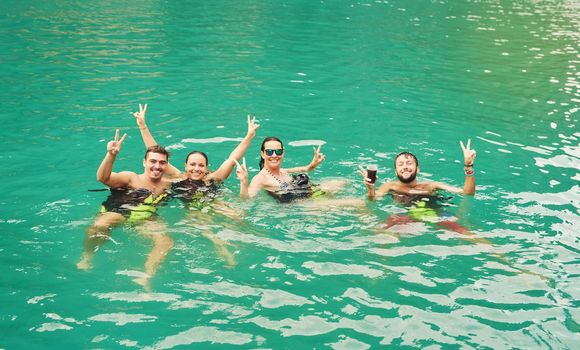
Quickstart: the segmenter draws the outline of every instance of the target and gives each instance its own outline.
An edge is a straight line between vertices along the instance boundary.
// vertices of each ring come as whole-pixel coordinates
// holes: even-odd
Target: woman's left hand
[[[248,115],[247,118],[248,127],[247,136],[251,137],[252,139],[255,135],[257,130],[259,129],[260,125],[261,124],[256,123],[256,118],[255,116],[251,118],[250,119],[250,115]]]
[[[314,169],[315,168],[321,163],[325,160],[325,156],[321,151],[322,144],[321,144],[317,147],[319,148],[314,148],[314,155],[312,160],[309,166],[310,170]]]
[[[139,104],[139,112],[134,112],[133,115],[134,116],[139,127],[147,125],[146,124],[145,119],[147,108],[147,104],[143,104],[145,105]]]

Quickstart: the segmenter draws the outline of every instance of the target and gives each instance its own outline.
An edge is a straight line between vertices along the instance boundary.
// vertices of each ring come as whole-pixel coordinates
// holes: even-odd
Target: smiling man
[[[360,172],[368,191],[367,195],[370,201],[388,194],[392,195],[394,201],[404,206],[407,210],[407,214],[394,214],[389,217],[385,229],[393,226],[415,222],[430,222],[463,234],[471,234],[468,229],[460,225],[445,213],[437,202],[441,199],[437,194],[439,190],[468,195],[475,194],[474,160],[476,155],[476,151],[470,148],[471,144],[469,139],[466,146],[460,140],[460,145],[463,151],[465,180],[463,188],[456,187],[439,182],[420,182],[416,179],[420,169],[416,156],[408,152],[399,153],[395,158],[394,164],[397,180],[385,183],[375,190],[375,184],[368,178],[366,170],[361,167]]]
[[[128,171],[116,172],[112,171],[115,160],[126,137],[126,133],[119,140],[119,133],[117,129],[114,140],[107,143],[107,152],[97,171],[97,180],[111,188],[111,194],[103,204],[100,212],[94,222],[87,230],[83,254],[80,261],[76,266],[80,269],[90,269],[94,254],[102,244],[108,241],[113,227],[126,221],[134,225],[139,233],[152,240],[154,245],[145,263],[145,274],[133,280],[148,289],[149,280],[155,273],[159,265],[173,245],[172,240],[165,233],[165,227],[161,221],[147,220],[155,214],[157,205],[167,197],[171,182],[163,176],[168,168],[169,153],[162,147],[157,145],[147,148],[143,162],[144,171],[140,174]]]
[[[368,192],[368,198],[372,200],[390,193],[396,194],[402,197],[409,196],[422,195],[431,196],[436,194],[438,190],[442,190],[454,193],[459,193],[472,196],[475,192],[475,180],[473,167],[476,152],[470,148],[470,140],[468,140],[466,147],[461,140],[460,143],[464,157],[464,165],[465,179],[463,188],[452,186],[438,182],[418,182],[417,178],[420,168],[416,156],[408,152],[403,152],[397,155],[394,162],[395,167],[395,171],[398,181],[387,182],[375,190],[375,184],[370,181],[367,177],[366,170],[361,168],[360,172],[364,179]]]

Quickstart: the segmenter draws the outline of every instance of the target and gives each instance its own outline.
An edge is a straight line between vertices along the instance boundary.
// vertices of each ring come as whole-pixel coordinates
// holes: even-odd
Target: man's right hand
[[[120,130],[116,129],[115,137],[113,141],[109,141],[107,145],[107,150],[111,155],[116,156],[119,152],[121,149],[121,147],[127,136],[126,132],[119,141],[119,131]]]
[[[363,167],[359,165],[359,174],[362,176],[363,180],[364,183],[369,190],[374,190],[375,186],[375,182],[371,182],[371,179],[367,177],[367,170],[363,168]]]

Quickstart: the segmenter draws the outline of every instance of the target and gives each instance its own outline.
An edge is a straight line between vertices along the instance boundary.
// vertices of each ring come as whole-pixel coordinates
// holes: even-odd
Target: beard
[[[397,174],[398,180],[406,184],[408,184],[412,182],[416,179],[417,172],[415,172],[412,174],[407,178],[402,177],[401,175]]]

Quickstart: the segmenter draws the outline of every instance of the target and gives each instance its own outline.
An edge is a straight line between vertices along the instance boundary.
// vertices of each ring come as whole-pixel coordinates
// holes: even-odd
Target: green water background
[[[578,302],[579,147],[578,142],[578,4],[574,2],[455,2],[405,1],[365,2],[190,1],[80,2],[3,1],[0,5],[0,83],[2,160],[6,167],[0,202],[0,229],[3,235],[2,254],[0,348],[98,348],[172,348],[182,344],[276,348],[363,348],[384,346],[450,348],[573,348],[580,332]],[[149,103],[148,122],[159,142],[170,147],[177,165],[192,147],[205,150],[215,168],[235,145],[235,141],[207,142],[214,137],[239,138],[245,134],[245,115],[256,115],[262,124],[257,138],[275,134],[289,144],[285,166],[299,165],[310,161],[312,144],[323,140],[327,161],[311,175],[315,180],[336,176],[353,181],[341,196],[363,198],[365,191],[356,173],[356,165],[378,161],[382,180],[392,177],[392,156],[403,149],[418,153],[424,178],[462,185],[459,140],[470,138],[477,152],[478,193],[474,200],[454,198],[452,211],[467,205],[460,221],[494,243],[493,247],[468,244],[451,233],[428,226],[399,239],[370,232],[398,208],[387,201],[369,204],[370,213],[334,212],[305,212],[295,207],[279,207],[264,199],[252,204],[233,202],[248,210],[247,224],[232,229],[218,219],[214,233],[237,245],[238,266],[229,270],[194,226],[183,221],[183,211],[175,202],[162,210],[176,245],[154,280],[152,300],[145,297],[127,275],[140,270],[149,245],[128,226],[114,231],[115,243],[98,252],[92,272],[76,271],[85,231],[106,195],[86,190],[102,187],[93,175],[116,128],[129,135],[114,169],[140,171],[143,147],[131,113],[139,103]],[[257,170],[258,141],[247,152],[247,161]],[[226,182],[226,195],[233,197],[239,186],[233,177]],[[528,269],[547,278],[516,274],[510,266]],[[503,264],[489,255],[501,251],[511,263]]]

